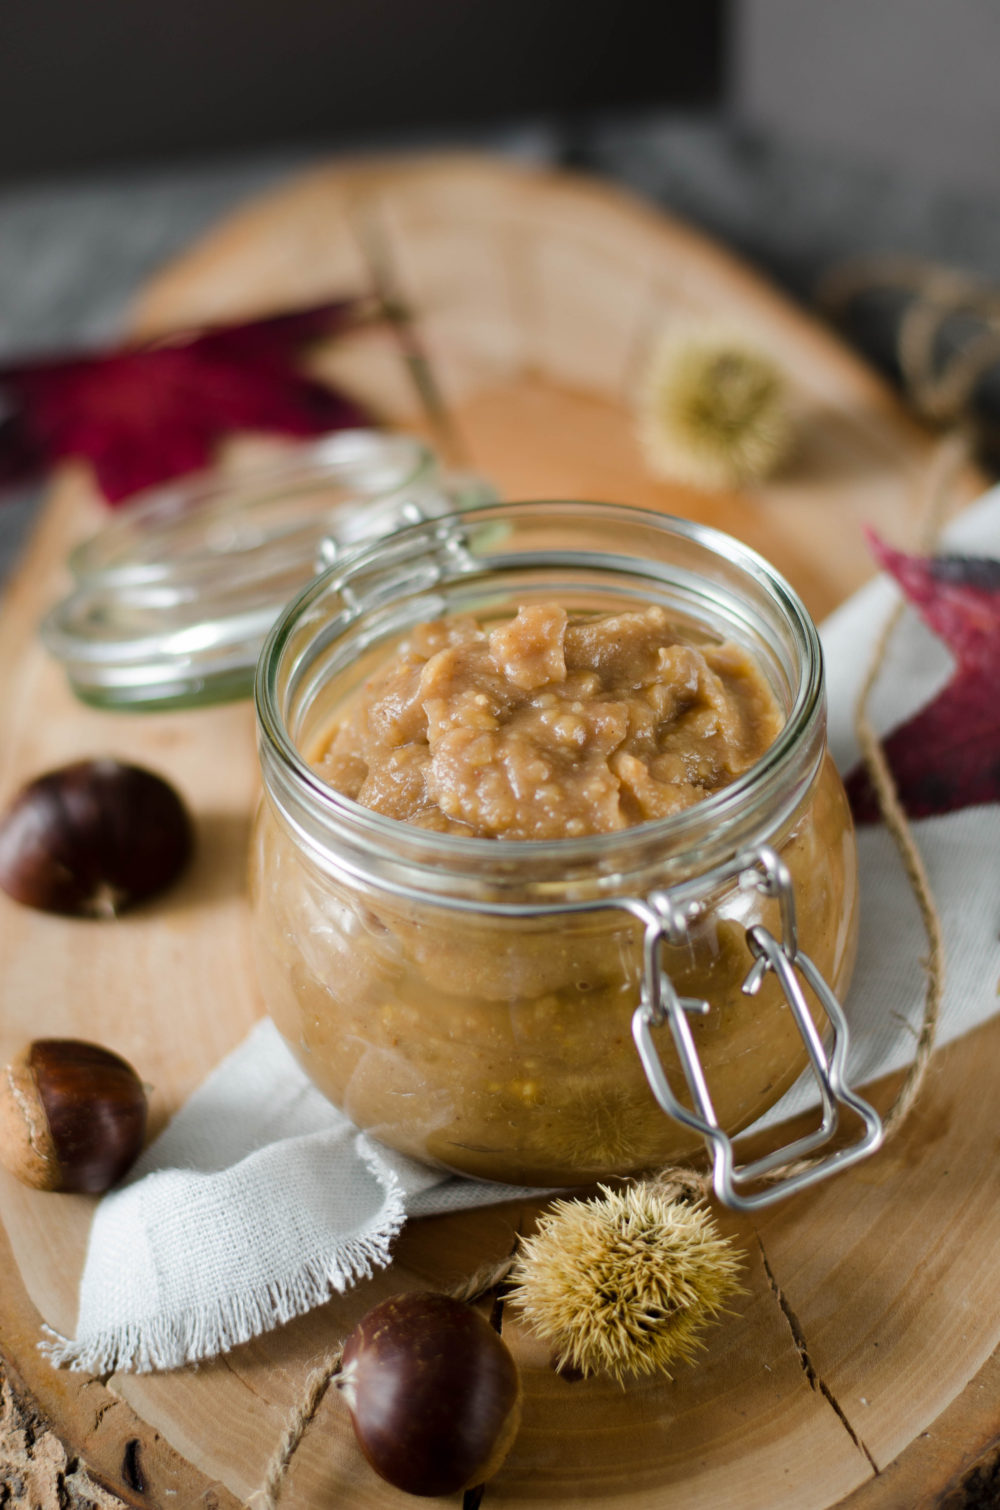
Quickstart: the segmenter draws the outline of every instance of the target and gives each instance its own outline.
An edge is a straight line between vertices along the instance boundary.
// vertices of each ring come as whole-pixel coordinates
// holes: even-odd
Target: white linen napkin
[[[263,1023],[211,1075],[137,1164],[128,1182],[96,1206],[82,1281],[75,1340],[52,1333],[43,1347],[53,1362],[89,1372],[166,1369],[216,1354],[302,1313],[390,1261],[391,1243],[407,1218],[539,1193],[447,1177],[376,1145],[358,1132],[310,1086],[271,1024]],[[912,1055],[924,997],[924,939],[914,899],[888,834],[878,824],[859,832],[862,910],[860,955],[847,1007],[853,1035],[849,1077],[855,1086],[906,1063]],[[1000,1010],[1000,892],[995,875],[1000,847],[1000,806],[981,806],[912,824],[944,922],[949,967],[938,1041],[966,1032]],[[845,773],[857,760],[852,713],[876,635],[898,596],[894,583],[881,576],[828,619],[822,635],[827,661],[831,749]],[[881,732],[897,724],[934,696],[950,676],[950,655],[908,609],[892,644],[872,709]],[[948,532],[948,548],[1000,556],[1000,489],[994,489]],[[785,1098],[781,1113],[802,1109],[811,1093],[809,1085]]]

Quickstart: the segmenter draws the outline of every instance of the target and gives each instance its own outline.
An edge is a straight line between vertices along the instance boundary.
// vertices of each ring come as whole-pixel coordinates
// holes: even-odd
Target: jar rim
[[[627,844],[649,845],[670,855],[688,852],[701,834],[727,830],[767,788],[777,800],[773,829],[787,819],[802,794],[782,803],[782,776],[817,722],[825,717],[822,647],[817,629],[798,593],[762,555],[732,536],[699,522],[630,505],[586,500],[542,499],[500,503],[435,519],[433,529],[474,524],[487,530],[493,520],[527,518],[541,509],[575,518],[646,527],[663,536],[674,535],[743,572],[765,591],[794,635],[800,655],[798,680],[783,728],[761,757],[741,776],[688,808],[620,830],[577,837],[506,841],[505,862],[513,856],[526,867],[557,859],[570,872],[582,864],[607,860]],[[360,838],[396,852],[408,851],[408,859],[429,871],[461,865],[463,869],[496,865],[499,840],[425,830],[370,810],[327,784],[309,764],[290,735],[280,704],[277,668],[300,621],[337,580],[336,565],[317,578],[288,605],[272,627],[257,665],[255,696],[262,769],[273,796],[275,783],[321,820],[349,824]],[[350,558],[355,572],[375,563],[386,541],[366,546]],[[410,525],[393,537],[394,546],[427,536],[428,523]],[[424,859],[413,860],[418,849]]]

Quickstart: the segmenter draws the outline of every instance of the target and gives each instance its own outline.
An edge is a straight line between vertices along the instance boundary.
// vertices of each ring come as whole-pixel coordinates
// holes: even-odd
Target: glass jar
[[[767,1180],[778,1164],[829,1144],[845,1104],[862,1121],[861,1135],[794,1174],[784,1188],[807,1182],[870,1151],[879,1141],[878,1119],[844,1082],[845,1026],[838,1003],[853,968],[857,915],[856,855],[848,806],[826,747],[821,651],[814,626],[796,595],[764,560],[729,537],[688,522],[613,505],[551,502],[498,505],[419,522],[331,567],[286,609],[267,640],[258,668],[256,694],[264,794],[252,849],[254,936],[264,997],[277,1026],[312,1080],[361,1130],[415,1158],[461,1174],[527,1185],[572,1185],[648,1169],[690,1155],[706,1138],[713,1154],[717,1191],[733,1207],[761,1204],[776,1193]],[[346,701],[412,625],[455,613],[493,619],[524,605],[554,600],[570,609],[611,610],[655,603],[695,635],[735,641],[753,653],[785,712],[784,728],[764,756],[741,777],[688,810],[615,833],[547,841],[476,839],[420,829],[366,809],[326,785],[311,765]],[[741,1166],[733,1138],[776,1101],[806,1068],[817,1078],[820,1123],[789,1147]]]
[[[250,696],[260,648],[280,611],[326,561],[366,540],[390,534],[407,521],[495,500],[494,490],[478,478],[444,475],[434,454],[413,437],[370,430],[346,430],[285,448],[269,465],[224,475],[216,472],[186,477],[139,496],[68,559],[75,589],[52,609],[41,625],[42,642],[63,666],[75,695],[95,707],[134,711],[186,708]]]

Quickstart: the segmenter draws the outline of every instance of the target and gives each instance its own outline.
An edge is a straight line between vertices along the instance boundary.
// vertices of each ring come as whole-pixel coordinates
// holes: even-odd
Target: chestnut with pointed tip
[[[147,1102],[144,1087],[132,1066],[120,1056],[99,1045],[72,1039],[39,1039],[29,1045],[5,1067],[0,1078],[0,1162],[23,1183],[40,1190],[103,1193],[124,1176],[142,1148],[146,1130]]]
[[[109,757],[76,762],[51,771],[28,783],[15,797],[0,821],[0,886],[18,902],[44,911],[84,917],[109,917],[165,889],[185,867],[192,851],[192,828],[186,809],[172,785],[151,771]]]
[[[505,1343],[476,1309],[443,1294],[410,1293],[392,1297],[374,1308],[356,1326],[345,1344],[341,1371],[333,1380],[347,1401],[359,1445],[374,1470],[395,1487],[418,1496],[446,1495],[480,1484],[496,1473],[511,1447],[520,1422],[522,1392],[518,1367]]]

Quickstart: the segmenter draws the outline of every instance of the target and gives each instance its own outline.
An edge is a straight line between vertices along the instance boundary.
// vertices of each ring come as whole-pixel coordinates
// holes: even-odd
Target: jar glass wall
[[[840,781],[826,753],[820,651],[814,628],[795,596],[764,562],[735,542],[689,523],[600,504],[503,505],[415,526],[325,574],[286,611],[264,648],[257,691],[264,793],[253,858],[254,929],[267,1008],[311,1078],[361,1129],[412,1155],[458,1172],[527,1184],[575,1183],[650,1167],[688,1153],[699,1140],[656,1105],[629,1028],[643,981],[643,928],[624,904],[691,882],[762,843],[778,850],[795,883],[800,943],[838,995],[845,990],[853,961],[857,907],[854,838]],[[478,840],[422,830],[368,811],[325,785],[311,765],[345,701],[412,624],[460,612],[493,619],[527,603],[554,600],[571,609],[606,610],[657,602],[691,635],[734,640],[752,651],[786,714],[775,744],[745,775],[686,811],[615,833],[549,841]],[[721,1123],[732,1130],[745,1126],[777,1099],[805,1065],[804,1045],[773,977],[752,998],[741,991],[752,962],[746,930],[759,923],[781,936],[777,902],[733,879],[707,887],[683,939],[663,947],[663,966],[681,995],[711,1004],[691,1025]],[[672,1084],[684,1084],[668,1038],[661,1057]]]

